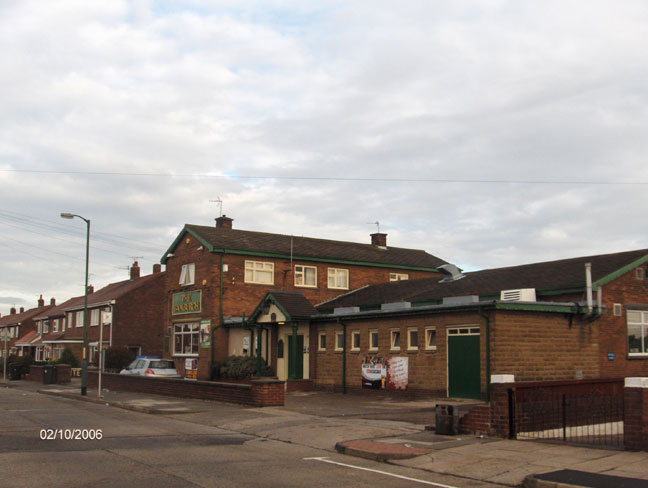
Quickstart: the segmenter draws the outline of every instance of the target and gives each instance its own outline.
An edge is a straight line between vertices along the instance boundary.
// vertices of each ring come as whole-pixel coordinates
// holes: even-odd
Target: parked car
[[[131,375],[135,375],[165,378],[179,378],[181,377],[177,372],[173,361],[156,357],[138,356],[133,362],[120,372],[120,374]]]

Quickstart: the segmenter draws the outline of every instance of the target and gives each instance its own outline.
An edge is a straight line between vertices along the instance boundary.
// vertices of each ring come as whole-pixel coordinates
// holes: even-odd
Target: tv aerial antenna
[[[210,203],[217,203],[219,206],[219,216],[220,218],[223,214],[223,202],[220,196],[219,197],[218,195],[216,200],[209,200]]]
[[[378,221],[374,221],[376,222],[370,222],[366,224],[369,225],[376,225],[377,229],[377,233],[380,233],[380,222]]]

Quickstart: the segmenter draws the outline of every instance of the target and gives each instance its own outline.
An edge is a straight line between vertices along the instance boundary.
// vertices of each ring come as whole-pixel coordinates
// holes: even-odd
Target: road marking
[[[423,484],[430,485],[442,488],[460,488],[450,485],[442,484],[424,480],[408,477],[384,471],[362,467],[338,462],[330,460],[328,457],[311,457],[307,458],[304,458],[304,460],[313,460],[341,466],[355,469],[377,473],[401,479],[415,482]]]

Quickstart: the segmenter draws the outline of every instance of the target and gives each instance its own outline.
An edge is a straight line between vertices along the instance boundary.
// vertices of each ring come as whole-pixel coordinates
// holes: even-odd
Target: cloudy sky
[[[221,207],[239,229],[367,242],[377,220],[390,245],[422,249],[469,270],[648,247],[645,218],[648,184],[648,2],[546,0],[404,1],[201,0],[173,1],[0,0],[0,277],[0,311],[4,316],[11,306],[32,308],[40,294],[60,301],[83,293],[85,225],[80,219],[61,220],[60,212],[72,212],[91,220],[90,281],[96,287],[127,278],[127,266],[137,259],[148,274],[186,222],[211,226]]]

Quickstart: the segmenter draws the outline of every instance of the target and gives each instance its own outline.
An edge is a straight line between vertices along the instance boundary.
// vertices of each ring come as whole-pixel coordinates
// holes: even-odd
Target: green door
[[[303,349],[304,335],[297,335],[297,344],[296,353],[293,353],[293,335],[288,336],[289,352],[289,361],[288,363],[289,379],[303,379]]]
[[[480,341],[479,328],[471,327],[454,328],[448,330],[448,339],[447,343],[448,357],[448,397],[459,398],[481,399],[480,364]]]

